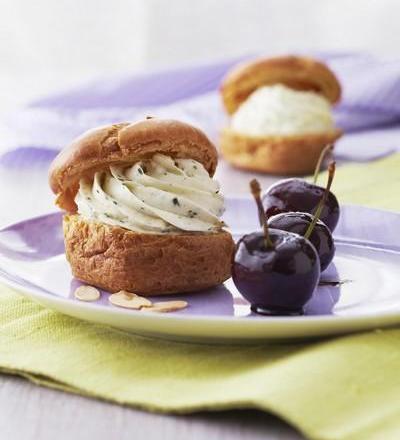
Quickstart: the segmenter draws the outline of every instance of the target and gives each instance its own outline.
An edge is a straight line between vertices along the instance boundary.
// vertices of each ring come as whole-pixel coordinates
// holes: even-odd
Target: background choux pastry
[[[340,100],[341,92],[340,84],[332,71],[324,64],[311,58],[291,56],[260,59],[243,63],[233,68],[223,80],[220,91],[224,106],[231,118],[230,125],[224,128],[221,133],[220,143],[221,151],[226,160],[238,167],[251,170],[275,174],[306,174],[313,170],[323,148],[341,136],[341,130],[335,127],[331,112],[331,106]]]

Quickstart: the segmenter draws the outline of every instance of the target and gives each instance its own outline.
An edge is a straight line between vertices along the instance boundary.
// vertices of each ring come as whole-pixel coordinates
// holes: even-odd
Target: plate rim
[[[328,315],[307,315],[292,317],[279,316],[269,317],[266,319],[255,319],[251,317],[243,316],[205,315],[183,315],[155,314],[151,312],[130,310],[115,307],[108,308],[101,304],[72,301],[70,299],[59,296],[50,292],[46,293],[38,286],[31,287],[22,285],[8,278],[13,276],[0,267],[0,276],[1,282],[18,291],[36,299],[45,299],[45,302],[63,304],[78,310],[91,310],[106,311],[111,314],[128,316],[137,318],[139,320],[146,316],[146,320],[188,321],[192,322],[235,323],[227,325],[237,325],[251,327],[258,327],[262,325],[271,326],[278,326],[290,324],[298,325],[305,322],[331,324],[332,322],[351,323],[367,320],[380,318],[385,319],[400,317],[400,309],[396,312],[382,312],[375,314],[368,313],[348,316]],[[372,249],[388,253],[394,253],[398,255],[400,252],[376,247],[358,245],[350,243],[342,242],[343,244],[355,247],[360,247]]]
[[[362,325],[383,320],[388,321],[396,319],[400,321],[400,311],[381,312],[376,314],[367,313],[349,316],[327,315],[308,315],[293,317],[278,316],[265,319],[255,319],[251,317],[243,316],[203,315],[156,314],[151,312],[130,310],[115,307],[111,308],[99,304],[80,302],[41,291],[39,286],[34,287],[24,286],[8,278],[14,276],[0,267],[0,281],[20,293],[43,304],[43,302],[57,304],[61,307],[65,304],[67,308],[79,311],[91,310],[105,313],[116,316],[126,316],[135,319],[138,324],[142,321],[152,322],[168,322],[180,325],[187,322],[205,323],[219,323],[232,328],[239,327],[249,329],[261,328],[265,329],[269,328],[290,327],[297,328],[305,323],[338,329],[347,324],[357,324]],[[400,249],[385,247],[380,247],[378,243],[367,242],[363,245],[360,239],[358,244],[350,241],[352,240],[337,236],[336,240],[341,243],[350,246],[367,248],[388,253],[400,254]],[[61,210],[21,220],[1,228],[0,233],[29,221],[41,219],[45,217],[58,214],[62,216]],[[360,208],[400,216],[399,212],[350,204],[344,204],[343,207]],[[249,196],[226,197],[230,200],[251,200]],[[268,339],[264,335],[263,339]]]

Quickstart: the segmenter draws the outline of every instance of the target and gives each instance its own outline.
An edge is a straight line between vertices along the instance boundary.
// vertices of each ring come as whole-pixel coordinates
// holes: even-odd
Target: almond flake
[[[89,302],[96,301],[100,298],[100,294],[99,290],[92,286],[86,285],[84,285],[77,288],[74,293],[75,298],[79,300]]]
[[[186,308],[188,305],[187,301],[177,300],[175,301],[171,301],[159,302],[153,303],[153,305],[149,307],[146,307],[145,311],[159,312],[163,313],[164,312],[170,312],[180,310]]]
[[[108,300],[114,305],[120,307],[139,310],[143,307],[147,308],[152,306],[152,302],[146,298],[142,297],[130,292],[124,291],[120,291],[110,295]]]

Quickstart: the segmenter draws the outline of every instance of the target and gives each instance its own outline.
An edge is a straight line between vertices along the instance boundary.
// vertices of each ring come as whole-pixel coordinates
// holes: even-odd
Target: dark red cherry
[[[232,271],[232,277],[235,285],[239,291],[251,304],[251,308],[254,312],[267,315],[298,315],[303,313],[303,307],[311,297],[318,283],[320,274],[320,263],[318,255],[312,243],[300,235],[280,230],[269,229],[270,247],[266,247],[265,237],[263,233],[257,232],[243,236],[237,244]]]
[[[319,186],[298,178],[293,178],[280,181],[270,187],[263,196],[262,200],[265,211],[268,218],[283,212],[306,212],[314,215],[317,206],[323,195],[325,189]],[[330,190],[327,199],[324,205],[319,219],[333,232],[338,222],[340,214],[340,210],[338,201],[335,195]]]
[[[333,259],[335,254],[335,247],[333,237],[329,229],[322,221],[318,220],[315,225],[308,239],[314,246],[319,256],[321,268],[321,272],[327,268]],[[282,213],[271,217],[268,221],[268,226],[274,229],[278,229],[298,234],[304,236],[314,218],[311,214],[300,212],[291,212],[287,213]]]

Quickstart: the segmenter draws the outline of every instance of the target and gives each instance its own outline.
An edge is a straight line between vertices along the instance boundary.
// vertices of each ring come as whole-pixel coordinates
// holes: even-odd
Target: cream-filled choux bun
[[[57,205],[66,211],[63,221],[66,255],[75,277],[85,282],[112,292],[124,290],[145,295],[175,293],[201,290],[218,284],[229,278],[234,245],[231,235],[225,230],[221,217],[224,210],[224,200],[217,181],[212,178],[218,163],[216,149],[203,132],[192,126],[178,121],[149,118],[136,123],[122,123],[94,129],[83,134],[57,156],[50,167],[49,180],[51,188],[57,196]]]
[[[236,66],[226,75],[221,85],[221,95],[226,110],[231,119],[229,125],[222,130],[220,141],[221,151],[226,160],[238,167],[250,170],[282,175],[305,174],[313,171],[323,148],[328,144],[333,144],[343,133],[335,126],[332,113],[332,106],[340,100],[341,92],[340,84],[332,71],[324,64],[311,58],[291,56],[280,57],[259,59]]]

